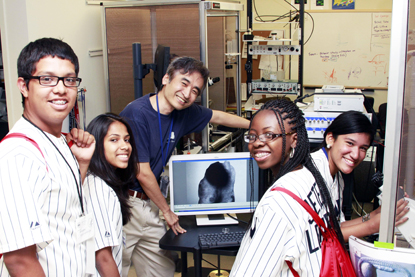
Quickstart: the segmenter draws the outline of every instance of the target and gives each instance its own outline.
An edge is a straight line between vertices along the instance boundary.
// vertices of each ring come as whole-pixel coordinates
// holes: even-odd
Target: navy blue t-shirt
[[[151,93],[139,98],[128,104],[119,116],[125,117],[132,129],[138,154],[139,162],[149,162],[153,173],[158,180],[163,170],[159,125],[158,112],[152,108],[149,98],[155,93]],[[212,117],[212,110],[196,104],[194,104],[183,110],[174,110],[171,114],[167,115],[160,114],[163,143],[163,147],[165,159],[165,164],[168,161],[179,139],[188,134],[195,132],[200,132],[208,123]],[[144,192],[140,184],[136,181],[134,190]],[[171,135],[170,145],[166,155],[168,140]],[[173,120],[172,134],[169,133],[170,129],[171,120]]]

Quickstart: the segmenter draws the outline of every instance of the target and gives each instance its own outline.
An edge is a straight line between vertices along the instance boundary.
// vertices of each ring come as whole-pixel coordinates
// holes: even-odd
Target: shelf
[[[270,35],[260,36],[258,32],[262,30],[253,30],[252,23],[248,24],[248,31],[242,37],[243,42],[248,44],[245,51],[247,52],[247,62],[251,63],[248,67],[251,71],[247,69],[247,94],[251,97],[255,94],[283,94],[294,94],[301,98],[303,87],[303,33],[298,31],[303,30],[304,24],[304,3],[300,4],[299,17],[299,27],[294,29],[293,35],[291,37],[292,26],[290,26],[290,34],[291,38],[283,38],[284,34],[279,30],[266,30],[270,31]],[[273,82],[270,80],[260,81],[252,79],[252,60],[252,56],[257,56],[260,55],[266,55],[279,56],[283,55],[292,56],[298,56],[298,80],[295,81],[285,80],[285,74],[280,78],[278,82]],[[290,59],[289,68],[291,78],[291,57]],[[277,59],[277,74],[279,69],[278,66],[278,56]],[[248,6],[248,14],[250,14],[250,6]],[[291,44],[298,41],[298,45]],[[253,104],[252,110],[256,109]],[[285,24],[288,22],[280,22]]]
[[[292,39],[254,39],[250,40],[242,40],[245,42],[291,42],[295,40]]]

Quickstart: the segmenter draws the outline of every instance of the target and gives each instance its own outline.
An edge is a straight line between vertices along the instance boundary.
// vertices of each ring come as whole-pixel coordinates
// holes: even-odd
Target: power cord
[[[241,220],[240,220],[237,218],[233,216],[228,213],[227,214],[228,216],[233,219],[241,223],[248,225],[248,222]]]
[[[286,0],[283,1],[285,2],[294,9],[294,11],[290,11],[282,15],[259,15],[259,14],[256,7],[256,2],[255,0],[253,1],[253,5],[256,15],[255,20],[262,22],[273,22],[281,20],[288,18],[290,18],[289,22],[295,21],[298,22],[299,20],[299,11],[296,7]],[[314,24],[315,26],[314,20],[311,14],[305,11],[303,12],[308,15],[310,18],[312,22],[312,27],[311,32],[309,36],[303,45],[307,44],[308,40],[309,41],[313,34],[314,30]],[[274,17],[274,19],[266,20],[265,17]],[[292,18],[290,16],[294,15]]]

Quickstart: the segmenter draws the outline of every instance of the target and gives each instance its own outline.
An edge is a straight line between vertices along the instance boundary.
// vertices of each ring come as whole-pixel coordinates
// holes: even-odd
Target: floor
[[[235,259],[235,257],[233,256],[220,256],[220,260],[221,268],[225,269],[225,272],[222,272],[221,277],[225,277],[229,276],[229,273]],[[216,269],[216,268],[209,264],[209,262],[216,266],[218,261],[217,255],[204,254],[203,257],[204,261],[202,263],[202,267],[205,268],[212,268],[212,271]],[[187,255],[188,265],[189,268],[193,266],[193,257],[192,253],[188,253]],[[135,271],[133,267],[131,267],[129,272],[128,277],[136,277],[136,275]],[[206,277],[220,277],[215,273],[217,272],[212,272]],[[173,277],[180,277],[181,273],[180,272],[176,272]],[[179,255],[180,257],[180,252]]]

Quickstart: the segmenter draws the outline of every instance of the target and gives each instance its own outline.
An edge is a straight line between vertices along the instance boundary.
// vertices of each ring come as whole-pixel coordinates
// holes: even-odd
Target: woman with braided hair
[[[333,204],[337,214],[340,214],[341,230],[345,240],[348,241],[350,235],[357,237],[364,237],[379,232],[381,207],[361,217],[346,221],[341,210],[344,185],[343,179],[340,172],[347,174],[351,173],[363,160],[369,147],[372,143],[375,132],[370,121],[363,113],[356,111],[349,111],[341,114],[329,125],[324,134],[323,147],[317,151],[311,154],[313,160],[326,182],[332,197],[338,200]],[[409,219],[403,216],[410,210],[406,207],[409,202],[404,199],[400,199],[397,203],[395,222],[395,227],[405,222]]]
[[[248,134],[245,139],[248,144],[249,151],[261,169],[271,169],[274,177],[274,182],[262,198],[253,216],[250,229],[246,232],[231,272],[231,276],[293,276],[286,261],[291,262],[292,268],[301,276],[319,276],[322,259],[320,245],[322,238],[318,227],[309,214],[297,201],[287,194],[277,191],[271,191],[275,187],[282,187],[288,189],[309,204],[325,222],[327,226],[332,226],[335,230],[340,241],[344,243],[336,213],[332,203],[338,199],[332,200],[324,180],[314,165],[310,155],[310,151],[305,122],[302,111],[293,102],[283,99],[278,99],[265,103],[262,107],[252,118]]]

